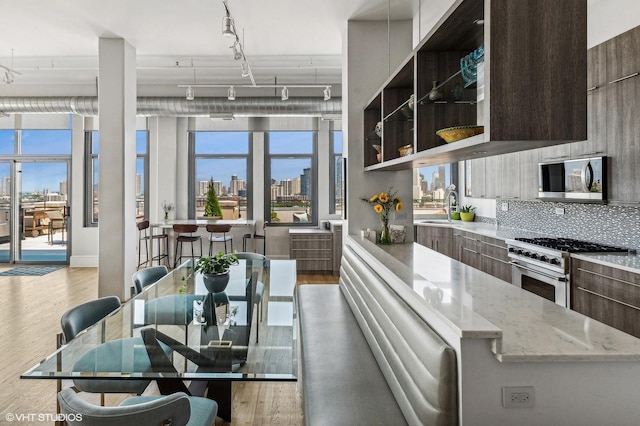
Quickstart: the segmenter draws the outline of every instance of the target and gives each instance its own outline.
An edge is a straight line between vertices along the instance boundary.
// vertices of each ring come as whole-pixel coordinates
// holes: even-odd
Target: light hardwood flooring
[[[74,268],[66,267],[43,276],[0,277],[0,292],[2,299],[0,311],[0,424],[9,424],[6,419],[8,414],[41,414],[54,416],[55,410],[56,384],[54,380],[22,379],[18,377],[56,349],[56,335],[60,330],[60,317],[68,309],[86,301],[97,298],[97,268]],[[227,423],[218,418],[215,425],[302,425],[302,415],[299,395],[296,390],[296,383],[234,382],[232,386],[233,399],[232,414],[232,423]],[[336,284],[337,277],[329,275],[300,275],[297,284],[319,283]],[[115,405],[121,400],[122,396],[107,396],[106,405]],[[99,404],[97,396],[89,395],[89,400]],[[47,424],[39,423],[21,422],[17,424]],[[0,267],[0,271],[11,267]]]

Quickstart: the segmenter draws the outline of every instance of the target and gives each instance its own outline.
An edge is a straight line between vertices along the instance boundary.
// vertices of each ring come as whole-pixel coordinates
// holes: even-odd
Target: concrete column
[[[136,250],[137,234],[135,219],[136,131],[136,50],[122,38],[99,38],[99,115],[100,137],[99,172],[99,285],[98,296],[116,295],[122,299],[128,298],[132,275],[137,266],[137,254]]]

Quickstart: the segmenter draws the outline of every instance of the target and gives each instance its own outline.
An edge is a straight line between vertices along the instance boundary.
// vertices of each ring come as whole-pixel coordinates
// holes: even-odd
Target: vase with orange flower
[[[362,200],[372,205],[375,212],[380,215],[381,225],[381,229],[377,241],[380,244],[391,244],[392,242],[389,226],[390,212],[393,210],[398,211],[402,211],[402,203],[399,197],[396,196],[397,192],[391,187],[388,191],[374,194],[369,198],[362,198]]]

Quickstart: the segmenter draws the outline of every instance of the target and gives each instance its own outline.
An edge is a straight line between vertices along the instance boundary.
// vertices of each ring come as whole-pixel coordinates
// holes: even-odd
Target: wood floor
[[[55,412],[56,384],[54,380],[20,379],[19,376],[55,350],[55,336],[60,330],[60,317],[69,308],[97,297],[97,268],[71,268],[67,267],[43,276],[31,277],[0,277],[0,292],[2,299],[0,314],[0,424],[5,424],[8,414],[26,415],[31,414],[53,416]],[[295,383],[266,383],[262,382],[242,383],[234,382],[232,387],[233,399],[233,420],[231,424],[217,418],[216,425],[302,425],[301,406]],[[329,275],[298,275],[298,284],[319,283],[337,283],[337,277]],[[106,405],[117,405],[122,396],[107,396]],[[89,395],[88,399],[96,404],[100,401],[97,396]],[[0,271],[10,268],[0,266]],[[20,424],[35,424],[28,421]]]

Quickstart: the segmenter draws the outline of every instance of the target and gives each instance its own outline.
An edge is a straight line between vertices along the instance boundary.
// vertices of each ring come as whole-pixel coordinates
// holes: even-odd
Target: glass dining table
[[[208,293],[201,274],[192,272],[192,259],[186,262],[130,300],[100,322],[84,331],[31,369],[21,375],[21,379],[70,379],[75,382],[105,380],[155,380],[162,395],[180,391],[215,399],[219,406],[218,416],[231,422],[231,382],[236,381],[297,381],[295,310],[293,297],[296,277],[295,260],[240,260],[238,265],[231,266],[229,283],[222,293]]]

